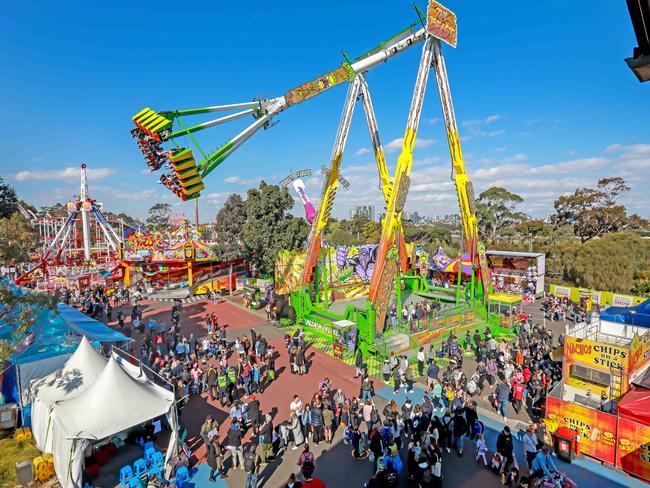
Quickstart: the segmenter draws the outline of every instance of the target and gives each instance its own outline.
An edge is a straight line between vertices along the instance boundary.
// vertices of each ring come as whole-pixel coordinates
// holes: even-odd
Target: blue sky
[[[247,2],[160,2],[9,2],[0,18],[0,110],[2,115],[0,175],[16,187],[22,198],[38,206],[70,199],[78,189],[78,164],[88,163],[91,195],[113,211],[126,211],[142,217],[155,202],[168,201],[190,216],[192,206],[180,203],[149,174],[129,133],[131,116],[146,105],[159,110],[241,102],[257,97],[272,98],[341,64],[343,50],[354,58],[418,19],[409,1],[355,1],[303,2],[251,0]],[[548,215],[557,196],[606,176],[624,176],[633,189],[625,201],[630,209],[648,218],[650,154],[650,85],[640,85],[623,61],[636,45],[625,1],[513,1],[489,2],[448,0],[445,4],[457,13],[459,21],[458,49],[443,48],[468,170],[478,192],[496,183],[526,198],[522,210],[536,216]],[[278,116],[279,124],[257,135],[208,177],[200,206],[203,219],[212,218],[229,193],[242,192],[260,180],[276,183],[292,169],[313,168],[316,174],[306,182],[309,194],[317,202],[320,187],[319,168],[328,162],[346,90],[339,86]],[[458,213],[437,90],[432,75],[424,106],[407,207],[426,215]],[[413,48],[367,75],[380,129],[392,170],[405,123],[421,48]],[[382,205],[362,105],[358,104],[341,170],[353,187],[339,193],[333,215],[344,216],[352,203]],[[242,121],[199,133],[200,143],[208,150],[219,146],[244,127]]]

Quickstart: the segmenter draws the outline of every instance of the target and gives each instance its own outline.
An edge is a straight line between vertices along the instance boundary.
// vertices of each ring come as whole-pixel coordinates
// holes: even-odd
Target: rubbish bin
[[[578,433],[574,430],[563,427],[559,427],[553,435],[555,453],[558,458],[566,462],[571,463],[575,452],[575,445]]]

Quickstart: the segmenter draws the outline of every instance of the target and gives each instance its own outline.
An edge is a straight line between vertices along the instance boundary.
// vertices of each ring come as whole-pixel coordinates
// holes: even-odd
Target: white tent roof
[[[110,358],[106,367],[94,384],[82,394],[72,399],[61,402],[54,407],[54,419],[67,438],[102,439],[156,417],[167,413],[173,405],[174,399],[173,393],[149,381],[145,382],[136,380],[123,369],[114,358]]]
[[[37,447],[42,451],[48,453],[52,452],[51,412],[54,405],[58,402],[79,396],[89,388],[101,374],[108,361],[96,351],[84,336],[74,353],[70,356],[61,368],[38,380],[32,381],[30,392],[32,399],[32,432]]]
[[[76,397],[88,389],[100,375],[107,364],[107,360],[96,351],[84,335],[76,350],[68,359],[62,368],[41,379],[32,382],[31,391],[33,398],[50,405],[56,402]]]

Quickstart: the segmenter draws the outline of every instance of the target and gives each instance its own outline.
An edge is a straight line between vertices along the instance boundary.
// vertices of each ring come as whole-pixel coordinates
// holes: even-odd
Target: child
[[[484,438],[484,434],[480,433],[477,437],[476,444],[476,462],[478,463],[481,458],[483,459],[483,463],[487,468],[488,462],[487,464],[486,454],[488,450],[486,444],[486,442]]]

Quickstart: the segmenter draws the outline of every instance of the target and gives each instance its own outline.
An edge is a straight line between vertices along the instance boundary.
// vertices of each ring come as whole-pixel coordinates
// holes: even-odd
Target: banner
[[[565,298],[569,298],[571,293],[571,289],[570,287],[560,286],[555,285],[553,290],[550,292],[558,297]]]
[[[647,363],[650,358],[650,334],[646,331],[641,337],[636,332],[633,338],[630,350],[629,369],[629,374],[632,374],[646,366]]]
[[[435,37],[445,42],[455,48],[457,44],[457,20],[456,16],[453,12],[434,0],[430,0],[427,12],[427,31]]]
[[[621,469],[650,481],[650,426],[645,425],[620,417],[618,423],[618,447],[616,459],[616,466]]]
[[[612,306],[628,307],[632,307],[634,304],[634,297],[625,295],[614,294],[612,300]]]
[[[591,295],[592,303],[595,304],[600,305],[601,303],[601,292],[599,291],[592,291]]]
[[[628,366],[629,350],[625,348],[578,338],[567,336],[564,343],[564,350],[565,358],[582,363],[583,365],[609,372],[611,368],[626,370]]]
[[[604,393],[609,396],[612,368],[620,370],[623,383],[628,383],[625,377],[628,373],[629,349],[568,336],[565,338],[564,349],[563,376],[566,384],[598,396]],[[621,384],[621,392],[627,391],[627,385]]]
[[[612,415],[577,404],[571,403],[552,397],[547,397],[546,404],[546,417],[544,421],[549,431],[553,434],[560,426],[579,432],[579,449],[581,453],[611,464],[616,463],[616,445],[617,417]]]

